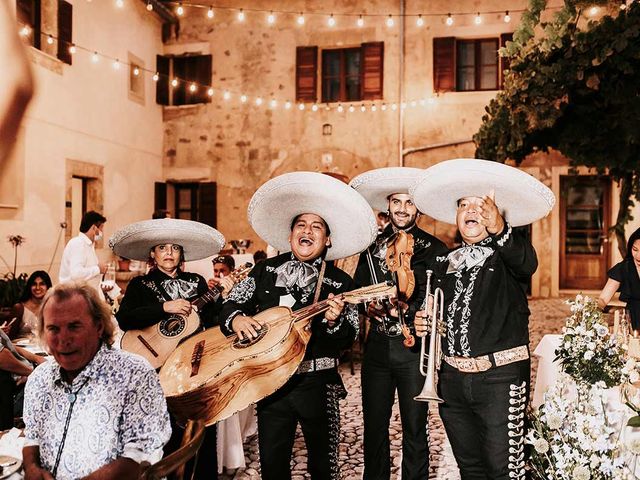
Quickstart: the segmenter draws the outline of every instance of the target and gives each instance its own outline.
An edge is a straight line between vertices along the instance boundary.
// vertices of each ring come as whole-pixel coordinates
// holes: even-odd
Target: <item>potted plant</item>
[[[27,281],[28,276],[25,272],[19,275],[16,274],[17,266],[17,257],[18,249],[26,239],[20,235],[10,235],[7,240],[13,245],[14,251],[14,255],[13,270],[5,274],[0,280],[0,324],[5,321],[11,318],[12,314],[12,308],[19,300]],[[9,264],[6,268],[10,269]]]

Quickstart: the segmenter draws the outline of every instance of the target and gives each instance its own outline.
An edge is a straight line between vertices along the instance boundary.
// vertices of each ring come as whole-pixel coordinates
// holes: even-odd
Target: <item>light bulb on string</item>
[[[401,108],[402,110],[406,109],[407,105],[407,103],[406,102],[402,102],[401,104]]]
[[[214,91],[213,88],[209,88],[207,91],[208,96],[211,97],[214,95]]]
[[[273,12],[274,11],[271,11],[268,16],[267,19],[268,24],[274,25],[276,18]]]
[[[422,107],[423,106],[426,104],[426,100],[423,98],[424,99],[420,99],[419,103]]]
[[[149,11],[153,11],[153,6],[151,2],[152,1],[148,1],[146,7],[147,10]]]
[[[238,13],[237,16],[238,21],[240,22],[244,22],[245,18],[245,14],[242,8],[241,8]]]
[[[589,10],[589,14],[590,16],[594,16],[598,14],[599,10],[600,9],[596,6],[592,6]]]
[[[300,25],[304,25],[305,21],[305,19],[303,13],[301,12],[299,16],[297,18],[297,23]]]
[[[366,107],[363,103],[360,108],[361,112],[366,112]]]
[[[119,8],[123,8],[124,6],[124,1],[122,0],[116,0],[116,2],[115,2],[117,7]]]
[[[504,17],[504,21],[505,23],[509,23],[511,21],[511,17],[508,10],[507,12],[506,10]]]
[[[140,71],[138,67],[134,67],[133,72],[134,76],[139,76]]]
[[[73,44],[71,44],[68,49],[69,53],[73,55],[74,54],[76,53],[77,49],[75,45]]]
[[[381,106],[381,110],[384,111],[386,111],[387,107],[387,106],[384,102]]]
[[[213,19],[215,15],[215,13],[213,9],[213,7],[210,7],[207,12],[207,16],[209,19]]]
[[[115,70],[119,70],[120,68],[120,64],[119,59],[115,59],[112,65]]]
[[[50,46],[51,45],[54,43],[54,40],[52,36],[50,35],[49,34],[47,38],[47,42]]]
[[[397,110],[397,106],[394,102],[391,107],[393,111],[396,111]]]
[[[301,102],[298,106],[298,108],[301,112],[302,111],[305,109],[305,105],[302,103]]]
[[[177,87],[179,82],[178,81],[175,77],[171,82],[172,87],[175,88]]]
[[[364,25],[364,20],[362,15],[360,15],[356,22],[357,26],[359,27],[363,27]]]
[[[176,14],[179,16],[185,15],[184,14],[184,8],[182,4],[183,3],[179,3],[179,4],[176,10]]]
[[[311,108],[312,110],[312,111],[316,112],[318,109],[318,108],[317,104],[313,104]]]
[[[99,56],[97,52],[94,52],[92,56],[92,61],[93,63],[97,63],[99,60]]]
[[[277,101],[274,99],[273,98],[270,102],[270,108],[275,109],[277,106]]]
[[[242,103],[246,103],[247,101],[247,96],[243,94],[240,96],[240,100]]]
[[[257,99],[256,97],[255,103],[257,106],[261,106],[263,102],[262,98],[258,97]]]
[[[284,107],[284,108],[288,110],[292,108],[291,107],[292,105],[290,101],[286,101]]]
[[[156,82],[159,80],[159,74],[157,71],[152,77],[153,81]]]
[[[377,107],[374,103],[371,107],[371,111],[374,112],[377,110]]]
[[[350,105],[348,109],[349,112],[352,113],[356,110],[355,109],[353,105]]]
[[[344,109],[342,105],[340,103],[337,108],[337,111],[341,113],[345,110]]]
[[[20,32],[19,32],[22,37],[25,37],[29,35],[31,31],[31,30],[28,26],[24,25],[20,30]]]
[[[386,21],[387,28],[388,27],[393,27],[394,25],[394,21],[392,15],[389,15]]]
[[[414,100],[410,102],[410,106],[412,107],[416,107],[417,106],[417,102]]]
[[[420,27],[424,26],[424,18],[423,20],[421,13],[416,20],[416,24],[419,28]]]
[[[231,97],[231,95],[229,91],[225,91],[223,94],[223,99],[225,100],[229,100]]]
[[[334,27],[336,23],[336,21],[333,15],[334,14],[330,14],[329,18],[327,22],[328,26],[330,27]]]
[[[190,92],[194,93],[195,91],[196,93],[197,87],[195,83],[191,83],[189,87]]]
[[[474,21],[476,25],[480,25],[482,22],[482,18],[479,12],[478,12],[475,17]]]
[[[435,99],[432,97],[430,97],[427,101],[428,104],[431,105],[435,104]]]
[[[454,20],[451,14],[449,13],[447,16],[446,21],[446,25],[448,26],[452,26],[454,22]]]

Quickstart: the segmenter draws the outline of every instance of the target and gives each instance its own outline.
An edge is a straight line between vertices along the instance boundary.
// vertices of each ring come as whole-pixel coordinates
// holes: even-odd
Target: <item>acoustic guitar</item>
[[[168,357],[182,341],[195,333],[200,329],[201,323],[198,313],[205,305],[218,299],[223,290],[222,285],[216,285],[195,300],[191,302],[193,307],[189,315],[171,314],[162,319],[157,323],[145,328],[126,331],[121,340],[120,345],[122,349],[145,357],[155,369],[160,368]],[[235,284],[247,276],[252,268],[252,263],[245,263],[230,274]]]
[[[294,311],[284,306],[277,306],[259,313],[253,317],[263,324],[256,338],[240,340],[237,335],[226,337],[217,326],[187,338],[169,357],[158,374],[170,409],[179,420],[198,419],[209,425],[226,418],[276,391],[295,373],[304,356],[307,344],[311,335],[311,318],[329,309],[329,300],[324,300]],[[396,287],[390,283],[381,283],[336,295],[348,303],[354,304],[396,296]]]

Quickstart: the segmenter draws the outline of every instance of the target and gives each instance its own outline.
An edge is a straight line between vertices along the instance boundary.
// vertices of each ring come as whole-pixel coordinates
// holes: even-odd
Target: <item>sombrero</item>
[[[344,183],[330,176],[312,172],[293,172],[281,175],[266,182],[256,191],[250,201],[248,209],[248,219],[255,232],[268,244],[281,251],[290,251],[289,236],[293,219],[300,214],[311,213],[320,216],[327,224],[331,232],[331,246],[327,251],[326,260],[333,260],[343,258],[363,251],[375,240],[377,233],[377,226],[374,213],[363,197]]]
[[[118,255],[130,259],[145,261],[149,258],[150,250],[157,245],[167,243],[182,245],[186,261],[199,260],[216,254],[225,246],[225,240],[222,234],[214,228],[199,222],[188,220],[166,218],[141,221],[127,225],[113,234],[109,240],[109,247]]]
[[[371,170],[363,173],[357,176],[350,182],[350,186],[363,196],[372,207],[380,211],[386,211],[388,208],[388,199],[389,195],[396,193],[408,194],[410,188],[425,171],[422,169],[407,167],[388,167]]]
[[[504,214],[504,218],[513,226],[526,225],[546,216],[555,205],[555,197],[552,191],[536,178],[521,170],[498,162],[474,159],[455,159],[439,163],[426,169],[418,181],[410,190],[417,208],[434,219],[452,224],[456,223],[457,202],[460,198],[474,196],[481,197],[487,195],[491,189],[495,191],[495,201],[498,207]]]

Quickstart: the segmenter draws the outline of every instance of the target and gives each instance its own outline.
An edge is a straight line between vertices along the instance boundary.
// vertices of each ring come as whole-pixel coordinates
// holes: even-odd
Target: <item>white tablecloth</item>
[[[245,456],[243,446],[245,439],[257,432],[257,422],[255,412],[255,408],[252,404],[248,408],[237,413],[225,420],[218,422],[217,427],[217,449],[218,473],[223,473],[223,468],[234,469],[245,467]]]
[[[533,353],[539,360],[532,404],[532,408],[536,409],[544,402],[544,394],[551,385],[555,384],[560,370],[559,364],[554,361],[555,355],[555,351],[560,345],[562,335],[545,335],[535,349]]]

